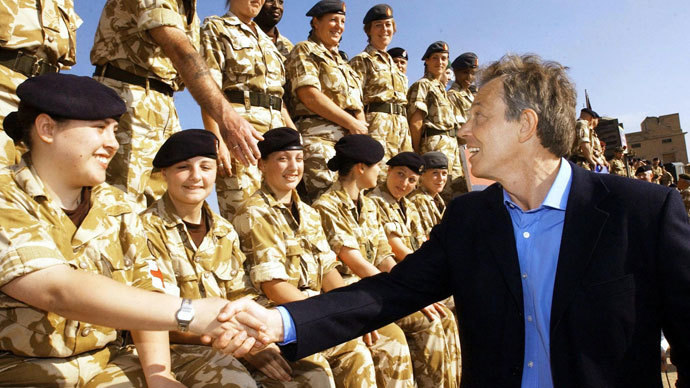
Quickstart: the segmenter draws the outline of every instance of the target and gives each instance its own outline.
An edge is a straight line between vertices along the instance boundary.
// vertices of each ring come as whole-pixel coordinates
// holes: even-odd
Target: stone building
[[[630,153],[637,157],[651,160],[653,157],[659,157],[663,163],[677,162],[688,163],[688,157],[686,147],[685,136],[686,132],[681,129],[679,115],[678,113],[674,113],[657,117],[646,117],[642,123],[640,132],[627,133],[626,138]]]

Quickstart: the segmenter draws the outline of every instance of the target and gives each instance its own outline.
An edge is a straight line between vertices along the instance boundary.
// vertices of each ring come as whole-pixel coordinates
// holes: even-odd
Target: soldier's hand
[[[357,119],[353,117],[351,121],[351,125],[348,129],[350,134],[368,134],[368,123],[364,121],[360,120]]]
[[[263,140],[261,134],[248,122],[236,113],[232,107],[227,104],[228,107],[223,115],[223,121],[218,124],[226,144],[232,155],[245,165],[256,164],[260,157],[260,153],[257,145],[258,141]]]
[[[227,146],[224,141],[220,140],[218,146],[218,171],[221,176],[228,177],[232,176],[231,154]]]
[[[435,319],[439,318],[440,315],[433,303],[432,304],[420,310],[428,319],[433,321]]]
[[[283,325],[282,318],[277,309],[267,309],[248,298],[244,298],[227,304],[218,315],[218,321],[222,322],[229,321],[235,321],[245,326],[246,330],[249,335],[254,336],[265,345],[271,343],[283,341]]]
[[[265,348],[254,353],[247,354],[244,358],[251,364],[267,376],[272,379],[286,382],[291,381],[292,370],[289,364],[282,356],[279,349],[274,343]]]
[[[365,344],[370,347],[371,346],[375,344],[378,340],[380,338],[378,333],[375,329],[373,332],[367,333],[362,337]]]
[[[175,379],[173,375],[169,373],[155,373],[157,374],[152,374],[146,377],[147,386],[150,388],[185,388],[185,385]]]

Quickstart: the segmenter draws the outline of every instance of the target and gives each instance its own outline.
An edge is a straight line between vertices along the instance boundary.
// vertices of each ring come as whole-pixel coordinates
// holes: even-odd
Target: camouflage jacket
[[[23,275],[57,265],[67,265],[74,269],[103,275],[125,284],[149,290],[163,291],[165,286],[158,265],[148,251],[141,222],[122,192],[104,183],[92,188],[90,211],[78,228],[47,194],[41,181],[27,162],[30,154],[26,154],[20,163],[0,171],[0,287]],[[56,314],[33,308],[0,292],[0,349],[20,356],[37,357],[67,357],[102,348],[117,339],[119,333],[114,329],[66,319]]]
[[[101,15],[90,56],[92,64],[99,65],[110,63],[121,69],[143,77],[155,77],[171,85],[176,90],[182,89],[182,85],[172,61],[150,35],[149,30],[164,26],[177,28],[185,33],[194,47],[199,49],[199,20],[196,14],[196,0],[107,0]]]
[[[194,299],[209,297],[216,297],[234,300],[245,296],[256,297],[256,293],[244,271],[245,256],[240,249],[238,236],[231,224],[211,210],[208,204],[204,203],[203,211],[208,221],[208,231],[200,245],[196,247],[187,230],[185,223],[174,211],[174,207],[167,193],[144,211],[141,215],[148,239],[151,252],[162,262],[162,269],[167,279],[172,278],[171,283],[179,287],[179,297]]]
[[[613,158],[609,160],[610,168],[610,173],[613,174],[621,176],[627,177],[627,172],[624,161],[620,159]]]
[[[681,191],[681,196],[687,213],[690,218],[690,188],[686,188],[686,189]]]
[[[327,50],[324,45],[311,38],[309,40],[300,42],[295,46],[288,56],[286,63],[287,74],[292,94],[290,100],[293,105],[294,116],[308,116],[316,114],[310,110],[296,97],[295,92],[299,87],[312,86],[319,90],[341,108],[345,110],[363,110],[361,81],[354,70],[342,59],[338,53]]]
[[[280,31],[275,27],[277,37],[272,41],[282,56],[284,61],[285,61],[290,52],[294,47],[294,45],[288,38],[278,32]]]
[[[75,12],[72,0],[21,0],[15,1],[1,0],[0,8],[0,47],[7,49],[20,50],[43,59],[54,65],[58,65],[64,69],[76,63],[76,30],[83,22]]]
[[[409,195],[409,199],[416,208],[419,215],[422,230],[425,236],[425,241],[429,236],[432,228],[440,222],[445,211],[445,203],[440,195],[433,196],[421,185]]]
[[[376,204],[369,198],[360,193],[359,198],[359,207],[342,188],[340,181],[336,181],[312,206],[320,213],[324,231],[331,249],[337,254],[344,247],[359,250],[363,258],[377,267],[384,260],[393,255],[384,230],[378,219]],[[353,275],[349,268],[342,266],[340,270],[343,275]]]
[[[423,126],[434,129],[443,131],[455,129],[456,123],[455,112],[453,106],[448,98],[446,90],[440,81],[432,79],[427,74],[424,77],[410,86],[407,96],[408,104],[408,117],[411,117],[418,109],[424,113]]]
[[[417,250],[426,239],[426,235],[421,224],[420,215],[413,204],[405,197],[397,201],[392,195],[384,182],[366,195],[371,198],[377,206],[379,222],[382,225],[387,238],[396,237],[400,238],[409,249]]]
[[[401,104],[403,105],[407,103],[406,97],[408,82],[407,76],[399,70],[388,53],[384,51],[379,51],[369,44],[365,50],[351,59],[350,65],[362,80],[363,98],[363,104],[379,103],[383,102]]]
[[[293,190],[292,199],[300,218],[296,220],[290,209],[275,199],[270,189],[264,183],[249,199],[232,221],[239,233],[241,246],[248,259],[247,264],[253,284],[259,289],[262,282],[274,280],[284,280],[310,296],[321,293],[323,276],[338,266],[335,255],[331,250],[321,225],[321,218],[318,212],[300,200],[298,194]]]
[[[213,16],[205,19],[201,31],[201,52],[204,57],[213,77],[222,90],[238,90],[259,92],[282,97],[285,80],[285,71],[280,53],[272,43],[270,38],[252,21],[256,33],[229,10],[223,17]]]
[[[448,98],[452,104],[455,110],[456,121],[460,125],[464,124],[467,120],[470,108],[474,100],[474,95],[470,91],[461,89],[460,85],[455,82],[451,86],[451,88],[447,92]]]

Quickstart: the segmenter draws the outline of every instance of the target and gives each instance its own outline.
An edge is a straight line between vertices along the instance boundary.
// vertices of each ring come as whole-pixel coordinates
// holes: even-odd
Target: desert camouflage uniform
[[[433,196],[421,185],[409,195],[409,200],[416,209],[419,214],[421,223],[421,228],[425,237],[425,242],[429,236],[432,228],[440,222],[443,216],[445,209],[445,203],[440,195]]]
[[[304,150],[304,182],[308,196],[307,202],[313,201],[332,184],[335,178],[335,173],[328,170],[326,163],[335,155],[334,144],[350,131],[311,112],[297,97],[296,90],[301,87],[312,85],[341,108],[351,113],[363,110],[361,82],[356,73],[338,53],[327,50],[324,45],[311,38],[306,41],[300,42],[294,47],[287,59],[286,66],[292,94],[290,100],[293,105],[293,118],[298,129],[301,133]]]
[[[377,208],[379,219],[387,238],[394,237],[400,238],[405,245],[411,250],[416,251],[427,239],[421,220],[420,214],[410,200],[404,197],[397,202],[388,189],[385,181],[366,195],[373,200]]]
[[[321,216],[323,228],[332,250],[338,253],[343,247],[358,249],[364,259],[377,266],[385,259],[394,257],[384,231],[378,217],[376,203],[361,192],[359,198],[360,204],[358,213],[358,206],[343,189],[337,180],[314,204],[314,208],[318,210]],[[456,325],[452,319],[430,321],[420,312],[416,312],[397,321],[396,324],[405,332],[413,363],[414,376],[419,387],[458,387],[460,370],[457,330],[453,331],[451,324]],[[342,266],[340,270],[346,283],[351,284],[361,279],[349,269]]]
[[[323,276],[340,266],[325,237],[318,212],[300,200],[295,191],[292,198],[299,215],[297,220],[286,206],[276,201],[268,187],[264,184],[250,199],[234,221],[240,235],[241,245],[249,260],[250,272],[253,284],[260,290],[261,283],[277,279],[286,281],[298,289],[307,297],[321,294]],[[331,363],[337,386],[350,386],[413,387],[414,383],[409,352],[403,332],[395,324],[379,329],[380,339],[368,350],[361,339],[353,340],[322,352]],[[266,300],[265,305],[273,305]]]
[[[164,26],[177,28],[185,32],[194,47],[199,48],[199,20],[196,14],[196,0],[107,0],[99,22],[90,56],[94,65],[111,66],[142,77],[153,78],[163,82],[176,91],[181,90],[183,86],[172,61],[152,38],[148,30]],[[96,75],[96,79],[115,90],[126,103],[127,111],[120,119],[116,137],[120,146],[107,171],[107,182],[125,191],[136,204],[139,211],[144,210],[146,206],[165,192],[165,183],[159,173],[152,174],[152,160],[163,142],[171,135],[181,129],[172,96],[151,89]]]
[[[458,127],[463,125],[467,120],[470,108],[474,100],[474,94],[467,90],[461,89],[460,85],[455,81],[447,92],[448,98],[454,107],[455,109],[455,115]]]
[[[161,262],[163,272],[173,279],[169,282],[179,287],[179,296],[190,299],[197,299],[207,297],[216,297],[232,300],[247,297],[254,299],[258,296],[243,268],[245,256],[240,249],[238,236],[231,224],[211,210],[206,202],[203,206],[203,213],[208,221],[208,231],[198,248],[188,233],[185,223],[175,212],[173,204],[167,193],[141,215],[147,234],[151,251]],[[256,387],[255,379],[266,387],[297,387],[301,384],[327,384],[330,377],[316,359],[292,364],[293,372],[293,380],[287,383],[270,379],[246,363],[220,353],[208,346],[181,344],[173,344],[171,348],[172,371],[185,385],[203,387],[211,384],[218,386]],[[203,355],[205,358],[204,363],[209,365],[205,372],[196,376],[190,372],[188,364]],[[186,380],[182,380],[181,375],[187,375]]]
[[[460,150],[456,136],[456,125],[455,110],[448,98],[446,90],[440,81],[432,79],[427,75],[410,86],[407,97],[408,101],[408,118],[412,116],[418,110],[424,114],[420,147],[420,154],[432,151],[436,151],[444,153],[448,159],[448,169],[449,173],[448,182],[442,194],[447,200],[458,194],[467,192]],[[446,134],[427,134],[427,130],[436,131],[446,131]]]
[[[37,57],[56,68],[67,69],[76,63],[76,30],[83,22],[75,12],[72,0],[28,0],[8,1],[0,1],[0,48],[10,50],[20,50],[25,54]],[[16,92],[17,86],[25,80],[27,76],[0,64],[0,167],[14,164],[19,161],[19,157],[24,148],[18,148],[16,153],[14,143],[5,133],[2,129],[2,122],[9,113],[17,110],[19,102]]]
[[[256,33],[229,10],[223,17],[213,16],[205,19],[201,32],[201,51],[213,77],[223,91],[250,91],[272,95],[279,98],[283,97],[283,85],[285,81],[285,71],[280,53],[271,43],[271,39],[252,21]],[[232,158],[232,177],[217,176],[216,187],[219,209],[222,216],[230,220],[252,193],[261,186],[261,172],[256,165],[244,166],[238,159]],[[285,126],[280,110],[268,108],[231,103],[237,113],[254,126],[257,131],[264,133],[269,129]]]
[[[0,172],[0,276],[0,287],[23,275],[58,265],[66,265],[73,269],[106,276],[121,283],[149,290],[163,291],[165,287],[158,265],[147,249],[141,222],[122,192],[106,184],[93,187],[90,198],[91,208],[78,229],[64,211],[49,198],[42,183],[28,163],[30,156],[27,152],[19,163]],[[98,380],[104,387],[115,384],[132,385],[113,363],[122,353],[120,333],[114,329],[71,320],[27,305],[0,292],[0,385],[59,386],[101,386],[93,379],[99,375]]]
[[[288,38],[283,35],[279,33],[278,27],[275,27],[275,31],[276,35],[275,39],[272,40],[274,44],[280,53],[283,57],[283,62],[287,58],[290,52],[294,47],[294,45]]]
[[[660,179],[664,174],[664,170],[661,165],[654,167],[652,164],[651,169],[651,170],[653,174],[653,181],[651,182],[659,184],[660,183]]]
[[[622,159],[618,159],[614,157],[609,160],[610,168],[610,173],[613,174],[621,176],[627,177],[627,170],[625,164],[625,163]]]
[[[592,155],[597,158],[604,154],[596,131],[590,128],[589,123],[585,120],[580,119],[576,121],[576,141],[573,149],[571,153],[576,157],[574,159],[577,165],[588,170],[593,168],[585,158],[584,152],[582,151],[581,144],[586,143],[590,144]]]
[[[364,51],[351,59],[350,65],[362,80],[363,98],[363,105],[385,103],[397,104],[404,107],[407,103],[406,97],[408,82],[407,76],[400,71],[387,52],[378,50],[369,44]],[[371,136],[381,143],[385,151],[380,176],[380,180],[384,179],[387,171],[387,160],[401,152],[413,151],[406,112],[404,111],[399,114],[395,114],[379,112],[366,112],[366,118],[369,125],[368,129]]]
[[[685,189],[680,192],[686,211],[689,217],[690,217],[690,187]]]

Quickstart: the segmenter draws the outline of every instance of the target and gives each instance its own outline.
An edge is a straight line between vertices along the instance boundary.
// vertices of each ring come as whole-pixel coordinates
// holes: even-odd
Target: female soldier
[[[117,364],[132,357],[128,350],[121,348],[120,332],[112,328],[131,329],[150,387],[173,380],[165,361],[169,356],[167,330],[182,329],[201,334],[217,325],[216,314],[228,302],[218,299],[205,299],[192,302],[161,293],[145,292],[125,285],[132,285],[148,290],[167,291],[159,266],[148,251],[141,222],[122,192],[104,183],[108,164],[119,147],[114,134],[118,117],[127,110],[122,100],[109,88],[90,78],[61,74],[49,74],[28,79],[18,87],[19,109],[4,119],[4,128],[15,142],[23,142],[29,150],[19,163],[0,171],[0,289],[4,296],[0,302],[0,385],[59,386],[133,386]],[[210,364],[215,360],[203,357],[199,361]],[[140,330],[166,330],[152,332]]]
[[[296,125],[303,137],[305,173],[304,181],[309,203],[315,199],[333,183],[334,173],[328,170],[325,162],[334,155],[334,144],[345,134],[367,134],[367,125],[363,110],[360,79],[338,52],[338,46],[344,30],[345,16],[345,3],[338,0],[321,0],[305,14],[312,17],[309,39],[297,44],[288,57],[286,63],[288,78],[291,86],[293,109]]]
[[[229,222],[213,212],[205,201],[212,189],[216,179],[217,139],[211,132],[200,130],[185,130],[172,135],[161,147],[153,161],[154,168],[160,169],[167,184],[166,193],[141,215],[152,252],[162,263],[163,271],[173,277],[170,282],[177,287],[181,296],[191,300],[207,297],[216,297],[231,300],[247,297],[256,298],[257,294],[243,268],[245,257],[240,248],[237,233]],[[224,370],[226,378],[217,382],[218,386],[234,385],[244,387],[256,387],[255,379],[264,387],[332,386],[332,381],[327,371],[328,363],[320,357],[311,357],[290,366],[283,358],[274,344],[254,355],[247,354],[243,361],[247,368],[234,358],[227,356],[222,359],[222,365],[216,364],[217,370]],[[183,381],[184,375],[178,368],[183,365],[198,364],[200,356],[216,353],[215,349],[203,345],[198,336],[177,332],[170,332],[170,340],[172,344],[172,371]],[[213,374],[216,370],[209,369],[206,373]]]
[[[263,3],[250,0],[227,0],[228,11],[223,17],[213,16],[206,19],[201,29],[201,51],[213,76],[238,114],[252,124],[261,134],[274,127],[294,126],[281,99],[285,82],[285,72],[281,55],[271,40],[252,19],[259,14]],[[234,159],[230,159],[230,152],[222,139],[219,146],[219,157],[218,161],[221,178],[217,182],[216,189],[220,213],[224,218],[231,219],[242,204],[260,185],[260,173],[255,165],[246,166]],[[206,112],[202,111],[202,116],[205,128],[221,139],[217,124]]]
[[[402,73],[386,50],[396,30],[396,26],[391,7],[385,4],[380,4],[371,8],[364,17],[364,30],[368,37],[368,44],[364,51],[353,58],[350,62],[351,67],[357,72],[362,81],[364,110],[366,114],[369,133],[372,137],[381,143],[385,151],[383,163],[400,152],[407,151],[412,151],[411,141],[405,107],[407,101],[406,97],[408,81],[406,75]],[[386,168],[382,168],[381,174],[384,178]]]
[[[265,179],[261,189],[254,193],[234,220],[241,238],[241,245],[248,257],[252,281],[270,300],[269,304],[280,304],[303,299],[345,285],[337,268],[339,264],[325,237],[318,212],[300,200],[295,188],[303,176],[303,152],[298,133],[288,128],[279,128],[267,132],[259,145],[262,156],[258,164]],[[404,334],[396,325],[390,324],[364,337],[369,350],[361,340],[353,340],[322,352],[331,362],[337,386],[350,387],[374,386],[387,387],[413,387],[414,383],[409,352]]]
[[[347,267],[341,269],[345,282],[349,284],[384,271],[389,271],[396,263],[385,233],[379,221],[375,203],[363,194],[363,190],[375,187],[380,168],[379,163],[384,153],[380,144],[367,135],[349,135],[342,138],[335,146],[336,154],[327,164],[330,169],[338,172],[339,180],[313,204],[321,216],[322,224],[332,250]],[[442,322],[437,317],[435,308],[431,306],[421,311],[395,322],[406,333],[412,359],[415,379],[419,387],[456,387],[458,383],[458,360],[459,354],[449,347]]]
[[[444,190],[444,196],[451,198],[456,195],[467,191],[457,138],[455,132],[457,123],[453,106],[448,99],[445,87],[440,80],[448,66],[448,46],[445,42],[437,41],[428,47],[422,59],[425,63],[425,76],[413,84],[408,91],[408,117],[413,147],[416,152],[421,154],[429,151],[439,151],[447,155],[449,159],[450,182]]]
[[[455,80],[448,91],[448,97],[456,110],[456,121],[460,126],[466,122],[470,107],[474,99],[474,95],[470,88],[473,84],[475,79],[475,74],[478,67],[478,57],[473,52],[466,52],[457,57],[451,64],[455,78]]]
[[[441,221],[445,208],[445,203],[440,195],[446,183],[448,175],[448,159],[442,152],[431,151],[422,155],[424,162],[425,168],[420,178],[420,186],[410,194],[410,201],[419,213],[421,229],[424,237],[424,241],[428,238],[432,228]]]

